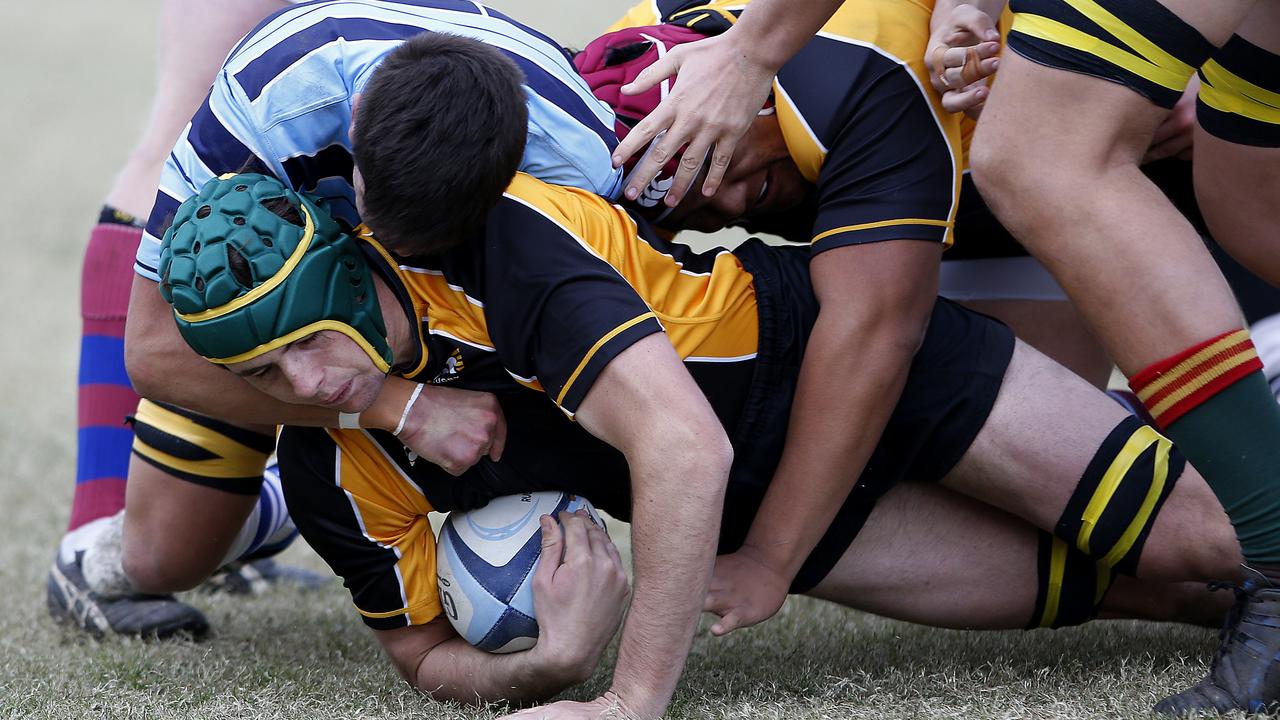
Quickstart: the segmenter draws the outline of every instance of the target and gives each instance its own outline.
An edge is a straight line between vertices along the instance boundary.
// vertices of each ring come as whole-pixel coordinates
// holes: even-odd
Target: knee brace
[[[1197,120],[1205,131],[1221,139],[1241,145],[1260,147],[1280,147],[1280,57],[1249,42],[1234,34],[1225,45],[1200,67],[1201,86],[1197,98]]]
[[[1049,533],[1040,532],[1037,561],[1038,577],[1036,604],[1027,628],[1056,628],[1082,624],[1093,618],[1114,577],[1111,569],[1095,561]]]
[[[133,454],[168,474],[193,483],[236,494],[258,495],[263,481],[263,470],[276,441],[272,437],[199,415],[175,406],[153,402],[142,399],[132,420],[134,431]]]
[[[1057,523],[1054,534],[1077,551],[1115,572],[1133,575],[1144,544],[1160,508],[1185,467],[1185,460],[1168,439],[1133,417],[1127,417],[1107,436],[1090,462]]]

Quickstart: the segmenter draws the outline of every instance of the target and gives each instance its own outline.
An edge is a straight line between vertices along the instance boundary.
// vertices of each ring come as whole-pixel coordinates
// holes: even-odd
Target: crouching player
[[[265,176],[245,174],[212,181],[180,207],[164,239],[159,272],[180,333],[196,352],[279,400],[359,411],[375,399],[387,375],[497,393],[510,428],[502,462],[483,461],[458,478],[416,458],[389,432],[285,427],[278,443],[286,495],[303,535],[345,581],[358,609],[406,680],[426,691],[466,701],[541,697],[578,678],[606,641],[611,615],[598,610],[585,625],[605,635],[596,642],[548,643],[573,655],[492,656],[466,646],[441,616],[427,511],[474,508],[496,496],[541,489],[578,493],[633,525],[635,585],[610,692],[589,704],[561,702],[538,710],[540,717],[661,714],[674,691],[703,601],[714,554],[734,551],[744,539],[780,458],[804,343],[817,313],[803,250],[749,243],[700,255],[658,238],[646,223],[590,193],[552,186],[520,173],[468,242],[436,259],[393,260],[366,232],[346,235],[315,201]],[[1165,439],[1077,377],[1021,343],[1001,324],[939,299],[900,400],[869,463],[790,589],[903,620],[951,627],[1066,626],[1100,615],[1210,621],[1223,610],[1194,581],[1236,578],[1240,551],[1225,515],[1204,482]],[[566,541],[605,578],[615,573],[609,562],[581,548],[586,529],[569,522]],[[614,583],[605,594],[606,606],[621,598]]]

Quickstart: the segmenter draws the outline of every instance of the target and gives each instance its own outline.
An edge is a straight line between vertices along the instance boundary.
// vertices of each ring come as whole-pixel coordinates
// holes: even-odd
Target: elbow
[[[921,298],[905,297],[894,301],[861,308],[858,312],[838,312],[826,317],[820,315],[813,336],[822,335],[833,340],[850,358],[861,354],[863,348],[877,348],[899,358],[912,358],[923,344],[936,298],[933,294]]]
[[[146,340],[127,336],[125,346],[125,368],[136,393],[142,397],[163,402],[173,402],[172,398],[167,397],[170,384],[164,381],[165,376],[172,377],[166,367],[166,354],[148,346]]]

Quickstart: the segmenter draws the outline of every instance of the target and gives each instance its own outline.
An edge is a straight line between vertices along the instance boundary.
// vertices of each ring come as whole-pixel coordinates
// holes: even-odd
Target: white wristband
[[[419,383],[412,393],[403,410],[398,424],[392,433],[397,437],[404,428],[407,419],[413,407],[425,386]]]
[[[338,419],[340,429],[358,429],[361,427],[359,423],[360,413],[340,412]]]

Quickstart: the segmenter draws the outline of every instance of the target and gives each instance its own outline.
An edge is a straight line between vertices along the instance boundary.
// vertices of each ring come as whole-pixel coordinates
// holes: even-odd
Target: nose
[[[309,362],[305,358],[289,357],[287,353],[285,358],[280,363],[279,371],[287,382],[294,397],[302,401],[317,401],[321,389],[323,377],[323,369],[317,365]]]

